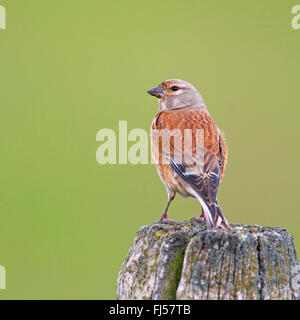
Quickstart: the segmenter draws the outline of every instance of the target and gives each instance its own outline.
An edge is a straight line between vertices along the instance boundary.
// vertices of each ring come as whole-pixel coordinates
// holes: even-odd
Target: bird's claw
[[[175,222],[176,221],[168,218],[167,218],[161,218],[156,222],[158,223],[167,224],[172,223],[170,224],[175,223]]]
[[[194,221],[203,222],[201,223],[205,222],[205,218],[196,216],[194,217],[193,218],[192,216],[191,221]]]

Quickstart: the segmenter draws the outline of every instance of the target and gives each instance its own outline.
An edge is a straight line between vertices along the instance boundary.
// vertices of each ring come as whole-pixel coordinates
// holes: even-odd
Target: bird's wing
[[[220,159],[220,163],[221,171],[220,176],[220,181],[222,181],[227,163],[228,151],[224,136],[225,135],[221,132],[219,132],[219,141]]]
[[[195,188],[202,198],[209,203],[214,203],[218,187],[220,180],[221,170],[224,159],[222,158],[223,154],[220,150],[221,143],[219,137],[219,131],[209,113],[205,111],[194,109],[189,110],[177,110],[161,112],[156,116],[153,124],[152,129],[157,129],[155,133],[152,131],[152,139],[155,135],[162,140],[157,139],[154,144],[156,151],[156,158],[160,157],[160,161],[164,161],[168,164],[188,183]]]
[[[208,152],[204,156],[204,169],[202,173],[200,173],[184,163],[177,163],[171,155],[170,158],[170,166],[185,182],[192,190],[190,192],[200,201],[207,223],[210,228],[214,228],[220,226],[229,232],[231,229],[219,206],[216,198],[221,176],[220,175],[221,170],[219,164],[219,162],[215,156]]]
[[[192,168],[184,163],[177,163],[171,155],[170,160],[170,165],[175,172],[187,183],[194,189],[205,202],[209,207],[216,202],[216,197],[220,181],[220,169],[217,158],[209,152],[205,154],[204,163],[204,170],[200,174],[198,168]]]
[[[185,148],[185,144],[175,144],[175,138],[169,150],[161,145],[161,150],[162,158],[168,160],[170,166],[178,176],[180,176],[185,182],[196,194],[206,214],[206,218],[211,227],[216,224],[217,214],[214,216],[210,209],[217,206],[216,196],[221,177],[222,163],[225,167],[223,158],[224,152],[220,150],[220,145],[224,142],[220,142],[219,135],[219,131],[209,113],[205,111],[193,110],[180,110],[176,111],[163,112],[156,121],[156,124],[159,129],[165,129],[172,130],[177,129],[184,137],[184,129],[192,129],[192,135],[186,139],[192,139],[191,148]],[[202,163],[198,161],[197,154],[197,147],[195,141],[196,129],[203,129],[203,135],[204,148],[200,146],[203,150],[203,159]],[[182,158],[177,154],[182,152]]]

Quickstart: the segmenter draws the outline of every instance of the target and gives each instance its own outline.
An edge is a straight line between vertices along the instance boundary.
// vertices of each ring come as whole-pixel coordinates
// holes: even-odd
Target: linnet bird
[[[177,193],[183,196],[196,198],[200,202],[202,209],[202,216],[195,219],[207,222],[208,227],[212,229],[219,226],[228,231],[232,230],[221,210],[217,200],[217,193],[219,185],[223,178],[227,160],[227,148],[224,137],[207,110],[206,104],[197,89],[188,82],[177,79],[171,79],[163,82],[147,92],[159,99],[159,111],[154,117],[151,127],[151,146],[152,154],[159,175],[168,192],[168,202],[159,222],[166,223],[171,221],[167,215],[169,206]],[[202,132],[202,146],[197,142],[198,132]],[[164,143],[167,139],[170,143]]]

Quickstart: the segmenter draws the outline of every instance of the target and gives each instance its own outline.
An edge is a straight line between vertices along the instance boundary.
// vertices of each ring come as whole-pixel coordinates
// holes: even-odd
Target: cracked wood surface
[[[169,224],[155,223],[141,228],[137,233],[119,273],[117,285],[117,298],[121,300],[140,299],[188,300],[233,299],[300,299],[299,291],[292,280],[294,267],[299,265],[297,258],[292,236],[285,230],[277,227],[268,227],[237,225],[232,225],[234,231],[230,233],[223,230],[208,230],[205,224],[194,221],[188,221]]]

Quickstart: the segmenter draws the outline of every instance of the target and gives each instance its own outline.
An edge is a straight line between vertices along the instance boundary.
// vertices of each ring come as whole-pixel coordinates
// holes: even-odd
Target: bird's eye
[[[175,86],[171,87],[171,90],[174,91],[178,91],[179,89],[179,87]]]

